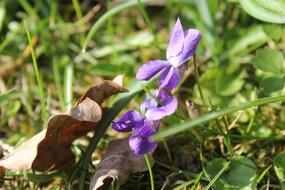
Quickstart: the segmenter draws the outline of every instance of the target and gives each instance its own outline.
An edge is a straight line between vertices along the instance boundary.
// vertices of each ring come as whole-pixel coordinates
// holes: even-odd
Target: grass
[[[38,65],[35,54],[33,44],[32,46],[32,42],[29,30],[29,25],[27,21],[24,21],[24,23],[28,40],[29,45],[31,53],[33,64],[34,71],[35,73],[38,86],[39,93],[40,93],[41,111],[42,121],[44,121],[45,122],[47,118],[46,117],[46,108],[45,93],[43,87],[42,79],[40,74],[39,72]]]
[[[40,1],[20,0],[16,2],[4,0],[0,6],[4,5],[5,12],[0,30],[0,131],[1,137],[0,142],[4,156],[14,147],[43,128],[49,116],[55,113],[68,111],[76,100],[86,89],[101,79],[112,79],[118,74],[125,74],[124,82],[130,92],[118,95],[108,102],[109,109],[95,133],[77,141],[74,145],[77,163],[71,170],[60,172],[44,172],[24,171],[19,173],[11,172],[0,182],[3,187],[9,189],[87,189],[94,167],[104,154],[110,141],[122,137],[109,128],[111,122],[125,111],[131,109],[139,109],[139,105],[145,97],[146,91],[152,90],[156,84],[152,81],[146,83],[135,81],[135,73],[140,66],[150,60],[165,59],[165,54],[171,29],[177,17],[181,19],[185,29],[191,27],[197,28],[202,31],[203,37],[196,53],[195,60],[188,62],[188,71],[182,83],[175,93],[179,100],[179,108],[175,114],[162,121],[160,132],[153,137],[159,144],[153,156],[156,162],[152,170],[151,179],[146,171],[133,176],[120,189],[179,189],[218,189],[222,187],[235,187],[252,189],[282,188],[284,184],[279,171],[284,171],[285,166],[275,161],[276,156],[284,151],[284,137],[285,107],[284,84],[268,83],[281,88],[268,92],[263,80],[277,76],[272,69],[268,71],[252,64],[259,50],[266,48],[282,53],[283,61],[280,63],[272,58],[272,64],[280,64],[284,71],[284,41],[285,29],[283,25],[262,22],[248,15],[237,2],[224,1],[190,0],[176,0],[161,2],[146,0],[136,0],[119,3],[115,1],[107,1],[100,4],[85,0],[81,1],[75,0],[64,3],[57,1]],[[110,189],[115,189],[118,184],[112,183]],[[279,72],[278,77],[282,79],[285,75]]]

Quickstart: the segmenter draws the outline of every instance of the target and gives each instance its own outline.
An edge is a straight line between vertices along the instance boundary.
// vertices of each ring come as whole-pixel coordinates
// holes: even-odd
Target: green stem
[[[156,36],[155,29],[152,23],[151,22],[149,17],[146,11],[144,6],[141,2],[141,0],[137,0],[138,4],[143,16],[146,23],[151,30],[154,36]]]
[[[54,78],[55,83],[56,87],[57,94],[60,102],[61,110],[65,110],[66,111],[64,99],[61,82],[61,78],[60,71],[58,66],[58,62],[54,57],[52,61],[52,66]]]
[[[78,0],[72,0],[72,2],[76,15],[76,16],[78,20],[82,19],[83,15],[83,14],[80,7],[80,2],[79,4]],[[80,33],[79,38],[80,36],[80,40],[81,46],[84,40],[84,34],[82,33]]]
[[[235,107],[232,107],[224,109],[219,111],[215,111],[211,113],[203,115],[195,119],[191,120],[187,120],[184,122],[176,126],[162,131],[158,133],[154,136],[155,140],[160,141],[168,137],[175,135],[191,128],[193,128],[201,125],[202,124],[209,122],[223,116],[228,115],[237,111],[246,109],[266,104],[275,102],[284,101],[285,99],[285,95],[282,96],[272,97],[258,99],[258,100],[248,102]]]
[[[205,110],[207,106],[205,99],[204,98],[204,97],[201,86],[200,82],[199,77],[198,67],[196,63],[196,55],[194,55],[193,60],[194,64],[195,76],[197,83],[199,93]]]
[[[190,190],[195,190],[198,184],[203,176],[203,172],[200,172],[200,173],[195,180],[193,185]]]
[[[80,5],[78,1],[79,0],[72,0],[73,6],[76,13],[76,15],[77,19],[81,19],[83,15],[82,11],[81,10]]]
[[[67,63],[67,64],[65,68],[64,85],[65,91],[64,96],[65,94],[65,106],[66,110],[64,111],[70,110],[72,106],[73,90],[73,67],[72,63]]]
[[[145,160],[147,165],[150,177],[151,185],[151,190],[155,190],[154,183],[153,175],[152,168],[150,163],[149,158],[147,154],[145,154],[144,157]]]
[[[32,42],[28,25],[28,21],[24,21],[24,23],[28,40],[29,45],[32,57],[33,65],[35,73],[38,86],[40,94],[41,109],[42,119],[45,123],[46,120],[46,110],[45,95],[42,82],[42,79],[40,75],[36,58],[34,50],[32,43]]]

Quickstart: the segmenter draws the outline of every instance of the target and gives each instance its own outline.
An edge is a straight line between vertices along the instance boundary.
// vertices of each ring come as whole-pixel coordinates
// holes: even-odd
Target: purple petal
[[[142,126],[144,123],[143,119],[140,113],[134,110],[130,110],[123,115],[117,120],[112,122],[112,128],[117,131],[122,132],[127,132],[132,131],[133,128],[136,128]]]
[[[145,115],[147,119],[152,120],[159,120],[166,116],[168,116],[172,114],[176,111],[178,104],[178,103],[177,99],[173,96],[173,97],[164,98],[162,101],[163,101],[163,105],[161,107],[153,108],[148,109]]]
[[[181,78],[178,71],[175,67],[170,66],[166,68],[161,75],[158,80],[160,85],[160,88],[167,88],[171,91],[178,85],[181,79]]]
[[[179,60],[179,64],[175,66],[178,66],[187,61],[195,54],[197,46],[201,39],[202,35],[200,31],[196,29],[189,29],[185,32],[184,36],[185,35],[184,43],[182,52],[180,53],[178,57]]]
[[[150,127],[154,133],[158,132],[160,124],[160,120],[151,120],[145,119],[145,124],[149,126],[150,126]]]
[[[149,124],[151,123],[145,122],[146,123],[142,127],[135,130],[133,136],[132,134],[129,140],[129,144],[130,148],[135,152],[133,153],[140,155],[152,152],[155,148],[156,147],[156,143],[155,141],[151,141],[150,142],[149,137],[154,134],[154,131],[150,125]]]
[[[137,136],[131,136],[129,140],[129,145],[131,149],[135,154],[140,155],[141,155],[153,152],[156,146],[157,145],[155,141],[150,142],[147,138],[141,138]]]
[[[166,61],[158,60],[152,60],[154,61],[150,61],[142,66],[138,71],[136,76],[137,80],[148,80],[154,76],[157,73],[166,67],[166,66],[170,64]]]
[[[175,57],[182,51],[183,47],[184,37],[184,32],[181,23],[180,19],[178,18],[172,32],[168,46],[166,55],[167,59],[170,59],[171,57]]]

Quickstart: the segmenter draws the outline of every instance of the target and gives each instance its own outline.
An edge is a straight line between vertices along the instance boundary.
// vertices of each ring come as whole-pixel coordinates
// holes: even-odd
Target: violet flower
[[[130,137],[129,141],[129,145],[133,152],[138,155],[142,155],[147,153],[151,153],[155,148],[157,144],[155,141],[151,141],[149,138],[157,132],[159,128],[159,125],[160,121],[152,121],[145,118],[138,112],[134,110],[130,110],[120,117],[117,121],[113,121],[112,124],[112,128],[117,131],[122,132],[134,131],[133,132],[133,133]]]
[[[179,83],[186,69],[185,65],[183,64],[187,61],[192,58],[195,53],[197,46],[202,36],[200,31],[196,29],[188,29],[184,32],[183,29],[179,18],[178,18],[174,27],[172,33],[168,46],[166,54],[167,61],[161,60],[156,60],[150,61],[142,66],[137,73],[136,78],[139,80],[148,80],[152,78],[156,74],[160,71],[163,71],[159,78],[160,88],[167,88],[172,91]]]
[[[123,132],[128,132],[132,131],[133,132],[129,140],[129,144],[130,148],[135,152],[133,153],[140,155],[152,152],[157,145],[155,141],[150,140],[150,137],[156,133],[159,128],[160,120],[164,117],[172,114],[176,111],[178,104],[177,99],[168,92],[165,88],[160,90],[156,90],[152,96],[148,95],[141,105],[141,110],[142,114],[134,110],[128,111],[124,114],[117,120],[112,122],[112,126],[116,131]]]

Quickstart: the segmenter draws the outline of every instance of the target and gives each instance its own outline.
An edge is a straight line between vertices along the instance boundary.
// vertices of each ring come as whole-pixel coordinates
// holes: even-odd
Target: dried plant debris
[[[118,187],[127,181],[127,180],[131,174],[140,172],[147,171],[147,166],[143,156],[139,156],[133,153],[128,144],[129,138],[124,138],[126,139],[121,139],[112,141],[103,159],[99,164],[91,180],[90,185],[90,190],[101,190],[105,189],[109,186],[112,181],[115,181],[117,186]],[[152,165],[155,163],[150,155],[150,160]]]
[[[77,102],[76,104],[69,112],[61,114],[57,114],[49,118],[46,129],[37,134],[29,140],[24,143],[9,155],[1,160],[0,161],[0,167],[3,167],[8,170],[17,171],[25,169],[34,169],[39,171],[52,170],[59,170],[66,169],[73,165],[75,161],[75,157],[71,149],[72,142],[76,139],[84,135],[88,132],[96,129],[97,126],[103,115],[101,107],[102,102],[110,96],[117,93],[127,91],[117,83],[110,81],[103,81],[88,89],[86,92]]]

